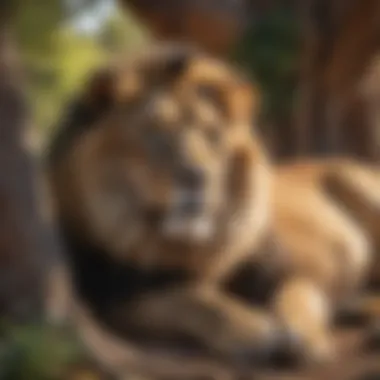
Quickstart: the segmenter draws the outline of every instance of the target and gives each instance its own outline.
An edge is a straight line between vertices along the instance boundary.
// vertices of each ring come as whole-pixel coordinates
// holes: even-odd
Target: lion
[[[273,167],[255,129],[255,115],[258,109],[258,94],[238,69],[189,46],[161,44],[133,57],[122,59],[95,73],[59,127],[50,147],[48,174],[55,205],[57,223],[67,252],[70,275],[76,295],[97,320],[113,334],[133,338],[176,340],[189,338],[223,359],[237,363],[259,359],[286,348],[313,362],[333,358],[333,349],[330,339],[331,314],[336,310],[334,302],[358,287],[366,270],[367,240],[346,214],[340,215],[319,192],[319,185],[306,191],[302,181],[309,182],[308,175],[301,174],[297,181],[297,169]],[[327,232],[327,214],[336,228],[337,242]],[[302,215],[315,210],[318,217],[309,219]],[[340,266],[347,268],[347,277],[341,273]],[[332,269],[328,268],[335,259],[339,263]],[[246,282],[241,274],[249,268]],[[294,221],[288,224],[287,212]],[[301,195],[308,196],[303,204]]]
[[[269,219],[270,173],[267,155],[252,127],[252,121],[257,107],[254,90],[238,70],[189,46],[162,43],[128,59],[120,59],[93,75],[83,93],[71,108],[51,144],[48,160],[48,171],[58,226],[68,255],[69,266],[75,291],[97,319],[113,331],[131,337],[176,339],[190,338],[216,354],[233,360],[248,356],[256,357],[271,349],[283,334],[270,312],[247,304],[224,290],[222,284],[243,260],[259,260],[256,248],[262,240]]]

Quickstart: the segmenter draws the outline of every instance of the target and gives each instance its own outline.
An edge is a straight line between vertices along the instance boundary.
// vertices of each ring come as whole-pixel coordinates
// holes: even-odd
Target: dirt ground
[[[173,356],[170,362],[164,360],[160,363],[156,360],[146,363],[146,374],[127,372],[125,376],[113,380],[380,380],[380,345],[378,340],[370,345],[363,328],[351,327],[336,333],[336,340],[339,353],[339,359],[327,366],[298,370],[250,369],[235,368],[200,357],[184,358],[181,354],[177,357]],[[101,375],[90,378],[96,380],[111,380],[111,378]],[[87,380],[87,377],[75,377],[75,380]]]
[[[340,358],[337,362],[325,367],[313,368],[301,370],[272,370],[268,369],[259,371],[255,370],[244,370],[219,366],[200,359],[186,363],[188,370],[188,374],[175,375],[162,377],[162,380],[252,380],[380,380],[380,352],[379,347],[368,350],[368,342],[362,329],[349,329],[339,333],[336,338],[340,353]],[[186,372],[183,364],[181,372]]]

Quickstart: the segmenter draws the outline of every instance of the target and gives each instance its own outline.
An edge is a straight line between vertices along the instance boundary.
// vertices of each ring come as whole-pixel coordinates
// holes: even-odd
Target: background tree
[[[59,260],[60,249],[50,225],[43,212],[45,202],[38,156],[41,151],[41,144],[30,144],[32,136],[47,136],[50,124],[58,118],[59,110],[64,103],[80,86],[84,78],[98,62],[106,57],[108,44],[129,44],[122,37],[131,25],[124,25],[120,18],[114,17],[93,35],[78,32],[71,24],[80,10],[71,11],[63,1],[54,0],[18,1],[0,1],[0,229],[0,378],[10,380],[37,380],[58,379],[67,380],[71,376],[66,373],[68,365],[79,361],[79,369],[83,366],[84,354],[75,338],[66,332],[51,328],[41,322],[47,275],[52,265]],[[133,40],[138,42],[134,35]]]
[[[300,101],[298,105],[298,129],[301,133],[300,148],[304,147],[304,151],[314,154],[327,154],[342,153],[372,160],[379,160],[379,119],[378,114],[380,89],[379,84],[380,67],[378,61],[380,26],[379,22],[380,12],[380,2],[375,0],[337,0],[333,1],[321,0],[309,0],[302,3],[303,36],[302,59],[302,69],[300,73]]]
[[[1,207],[0,234],[0,316],[15,319],[29,319],[38,313],[42,300],[43,270],[45,265],[48,246],[48,241],[41,217],[38,211],[37,202],[35,169],[25,143],[27,130],[29,127],[28,112],[23,91],[23,84],[17,51],[12,39],[12,22],[14,18],[13,2],[4,1],[0,5],[0,137],[0,203]]]

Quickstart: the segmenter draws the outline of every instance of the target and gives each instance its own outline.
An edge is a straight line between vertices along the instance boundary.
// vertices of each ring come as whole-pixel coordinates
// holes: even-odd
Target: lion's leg
[[[339,279],[341,281],[342,289],[345,293],[348,299],[365,285],[366,279],[368,277],[372,261],[372,248],[366,235],[364,230],[357,225],[338,210],[337,209],[336,218],[337,222],[331,227],[331,233],[334,234],[334,253],[339,263],[339,268],[341,268],[341,275]]]
[[[301,354],[302,358],[309,362],[320,362],[332,359],[334,355],[334,348],[331,340],[330,325],[331,320],[330,307],[328,300],[321,288],[309,279],[298,277],[288,279],[279,290],[275,297],[273,305],[275,313],[284,327],[293,339],[296,354]]]
[[[193,338],[208,349],[231,359],[252,359],[268,353],[275,346],[279,333],[277,326],[272,318],[264,312],[248,307],[236,300],[215,290],[205,289],[188,288],[186,289],[148,295],[143,297],[126,309],[124,315],[130,328],[142,331],[153,336],[157,334],[166,337],[182,335]]]
[[[311,233],[305,233],[301,230],[291,229],[285,230],[284,237],[284,244],[287,249],[288,260],[287,264],[293,272],[297,273],[305,277],[312,279],[325,290],[332,297],[338,301],[345,301],[346,298],[350,299],[355,292],[359,291],[367,275],[370,262],[370,253],[367,241],[362,235],[360,229],[348,228],[348,223],[340,226],[334,225],[335,232],[326,231]]]

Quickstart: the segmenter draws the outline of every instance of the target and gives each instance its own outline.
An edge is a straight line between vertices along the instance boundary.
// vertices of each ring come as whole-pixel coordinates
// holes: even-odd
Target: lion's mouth
[[[173,239],[184,239],[196,241],[205,241],[211,238],[214,233],[214,224],[212,215],[208,211],[207,203],[203,192],[195,191],[182,191],[177,193],[173,200],[171,205],[163,222],[163,232],[166,237]]]
[[[204,242],[208,240],[213,236],[214,230],[214,225],[211,219],[206,217],[190,218],[186,218],[173,216],[169,216],[165,221],[163,226],[163,230],[164,236],[170,239],[179,240],[189,240],[199,242]]]

